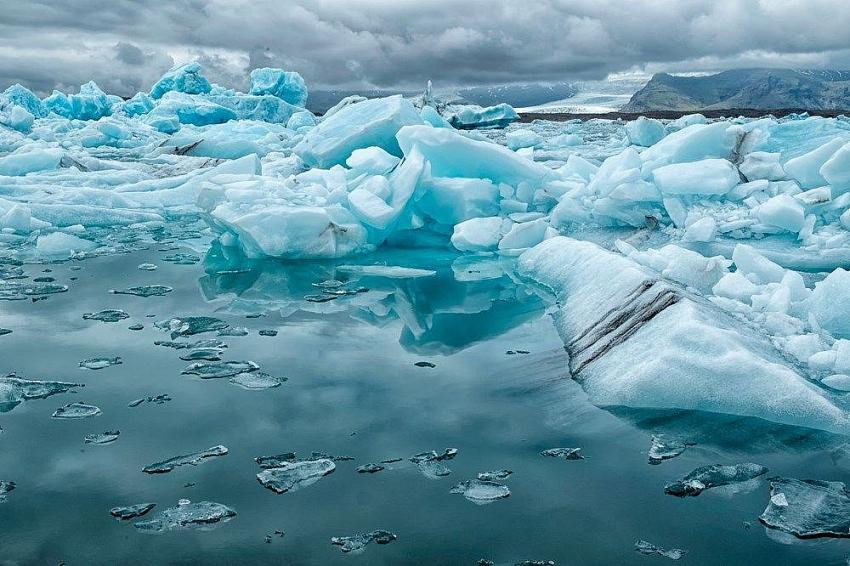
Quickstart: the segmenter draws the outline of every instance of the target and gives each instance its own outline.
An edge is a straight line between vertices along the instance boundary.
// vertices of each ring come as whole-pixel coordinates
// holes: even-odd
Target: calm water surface
[[[86,383],[79,391],[26,402],[0,415],[0,478],[18,484],[0,507],[0,564],[370,564],[474,564],[483,557],[499,564],[548,559],[560,564],[651,563],[666,559],[639,555],[632,550],[637,539],[689,551],[681,563],[840,564],[850,552],[850,540],[791,541],[767,532],[756,522],[768,499],[765,480],[734,490],[713,489],[695,498],[679,499],[663,494],[664,484],[703,464],[753,461],[769,466],[771,475],[849,481],[850,456],[843,456],[842,439],[752,420],[694,414],[600,409],[591,405],[568,375],[561,340],[548,317],[546,297],[511,277],[510,262],[465,260],[441,251],[400,251],[336,262],[251,262],[213,249],[201,264],[171,265],[157,249],[63,264],[26,266],[30,277],[51,276],[71,289],[41,301],[0,301],[0,326],[14,331],[0,338],[0,373],[15,372],[21,377]],[[226,337],[225,360],[252,360],[272,375],[289,378],[279,388],[249,392],[221,379],[204,380],[180,373],[189,364],[178,357],[187,351],[153,345],[170,337],[152,323],[179,315],[210,315],[250,330],[246,337]],[[211,529],[145,534],[109,515],[110,507],[156,501],[149,518],[180,499],[220,501],[237,511],[235,519]],[[255,457],[290,451],[307,457],[313,450],[356,458],[338,463],[334,473],[299,491],[278,495],[257,483]],[[448,492],[457,481],[474,478],[478,471],[511,468],[510,498],[479,506]],[[684,435],[699,443],[674,460],[651,467],[646,454],[653,432]],[[148,475],[140,470],[150,463],[222,443],[230,453],[164,474]],[[361,555],[343,555],[328,539],[377,529],[392,530],[399,538],[387,546],[369,545]],[[407,458],[421,451],[458,448],[448,478],[426,479]],[[415,278],[362,277],[337,268],[338,264],[397,265],[438,271],[435,276]],[[370,291],[324,303],[305,302],[316,283],[338,276]],[[51,419],[52,411],[75,400],[100,406],[103,415],[79,420]],[[167,284],[175,290],[161,298],[114,295],[107,291],[145,284]],[[587,460],[566,461],[539,456],[541,449],[580,446]],[[83,320],[82,314],[108,308],[124,309],[131,318],[114,323]],[[120,356],[123,364],[96,371],[78,368],[81,359]],[[83,444],[85,434],[121,430],[120,439],[105,446]],[[405,459],[376,474],[356,474],[356,466],[391,458]],[[133,399],[167,393],[171,402],[127,407]],[[144,261],[159,265],[155,272],[136,269]],[[258,335],[260,329],[278,330],[276,337]],[[432,361],[434,368],[414,366],[416,361]]]

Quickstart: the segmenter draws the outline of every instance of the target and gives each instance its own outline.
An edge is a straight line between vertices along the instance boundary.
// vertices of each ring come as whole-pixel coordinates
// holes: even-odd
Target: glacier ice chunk
[[[302,76],[296,72],[289,72],[274,68],[256,68],[250,72],[251,87],[250,93],[254,95],[271,95],[282,99],[290,104],[301,107],[305,107],[308,96],[307,86]]]
[[[150,92],[151,99],[160,99],[168,92],[174,91],[189,94],[200,94],[209,93],[212,87],[208,79],[201,74],[202,70],[201,65],[196,62],[184,64],[173,67],[164,74],[153,86]]]
[[[740,177],[735,167],[728,161],[724,159],[707,159],[699,161],[682,163],[676,163],[660,167],[653,171],[653,180],[663,194],[672,195],[690,195],[694,194],[711,195],[722,195],[727,193],[740,182]]]
[[[803,480],[789,478],[775,477],[770,479],[770,499],[759,519],[765,526],[791,534],[802,539],[825,537],[850,537],[850,496],[843,482],[836,482],[807,479]]]
[[[811,314],[816,320],[819,326],[838,338],[850,338],[850,272],[839,268],[832,272],[823,280],[817,283],[809,299],[809,306]]]
[[[652,146],[660,141],[667,134],[664,125],[658,120],[641,116],[637,119],[626,123],[626,133],[631,144],[646,147]]]

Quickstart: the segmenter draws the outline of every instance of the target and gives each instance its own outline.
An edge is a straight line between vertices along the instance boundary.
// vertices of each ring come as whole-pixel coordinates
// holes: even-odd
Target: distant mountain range
[[[641,90],[635,93],[627,104],[622,108],[621,112],[640,112],[670,110],[679,111],[725,109],[752,109],[767,110],[790,109],[817,110],[850,110],[850,71],[793,70],[789,69],[742,69],[725,71],[717,74],[702,76],[679,76],[663,73],[655,74]]]
[[[579,91],[572,83],[560,82],[551,84],[539,83],[515,84],[470,87],[451,90],[435,89],[435,94],[445,102],[475,104],[489,106],[505,102],[515,107],[531,106],[574,96]],[[410,97],[422,94],[424,86],[422,90],[399,90],[383,89],[347,90],[343,89],[310,91],[307,106],[312,111],[322,113],[346,96],[357,95],[373,98],[399,94]]]

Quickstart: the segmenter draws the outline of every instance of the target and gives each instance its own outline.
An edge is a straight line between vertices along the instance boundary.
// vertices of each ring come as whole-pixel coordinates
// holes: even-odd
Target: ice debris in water
[[[680,480],[667,484],[664,489],[665,493],[681,497],[698,495],[707,489],[745,482],[760,476],[768,472],[768,468],[754,463],[739,463],[741,464],[727,465],[715,464],[697,468],[685,476]]]
[[[198,349],[191,350],[186,353],[181,355],[179,359],[186,361],[195,361],[199,360],[212,361],[220,361],[223,353],[223,350],[219,348],[200,348]]]
[[[554,448],[541,451],[541,456],[559,458],[566,460],[581,460],[585,459],[583,455],[581,455],[581,448]]]
[[[181,499],[177,506],[165,509],[154,519],[134,523],[134,527],[144,532],[164,532],[186,528],[197,528],[203,530],[221,522],[226,522],[236,516],[236,511],[225,505],[216,502],[204,501],[193,503]]]
[[[123,520],[127,520],[143,516],[155,507],[156,503],[142,503],[133,505],[113,507],[109,512],[114,517]]]
[[[188,349],[192,350],[209,348],[222,349],[227,348],[227,344],[216,338],[212,338],[208,339],[204,339],[193,342],[165,341],[155,341],[154,345],[167,347],[178,350],[183,349]]]
[[[463,495],[467,499],[472,502],[479,505],[491,503],[496,500],[506,498],[510,496],[510,491],[508,487],[502,484],[493,481],[473,479],[460,482],[451,489],[450,493]]]
[[[144,286],[139,286],[133,287],[123,290],[110,290],[110,293],[115,294],[122,294],[138,296],[142,297],[161,296],[165,295],[173,291],[171,287],[163,285],[146,285]]]
[[[101,408],[81,402],[73,402],[57,409],[52,415],[52,418],[61,419],[75,419],[86,418],[101,415],[102,413]]]
[[[279,494],[297,490],[311,485],[335,470],[336,466],[332,460],[323,458],[312,460],[280,461],[280,466],[265,468],[257,476],[258,481],[265,487]]]
[[[368,463],[357,467],[355,471],[362,474],[367,473],[371,474],[376,473],[385,469],[385,467],[379,464],[372,463]]]
[[[97,370],[103,369],[111,366],[123,364],[121,357],[99,357],[97,358],[90,358],[79,362],[79,367],[84,369]]]
[[[129,314],[122,310],[118,309],[107,309],[92,313],[83,313],[82,318],[86,320],[94,320],[112,323],[129,318]]]
[[[264,469],[278,467],[290,462],[294,462],[297,458],[295,452],[288,452],[275,455],[255,457],[255,461],[260,467]]]
[[[427,368],[435,368],[436,364],[433,363],[428,361],[418,361],[414,363],[414,366],[418,367]]]
[[[166,473],[171,471],[176,467],[187,465],[196,465],[209,458],[227,455],[228,449],[222,445],[217,445],[204,450],[184,455],[177,456],[166,460],[149,465],[143,468],[143,472],[151,474],[160,473]]]
[[[377,265],[340,265],[335,268],[341,272],[367,276],[374,276],[388,278],[398,278],[407,279],[425,277],[430,277],[436,275],[436,271],[397,266]]]
[[[4,328],[0,328],[0,336],[8,335],[8,334],[12,333],[12,330]]]
[[[501,470],[489,471],[481,472],[477,474],[477,479],[483,481],[492,481],[504,479],[508,478],[513,473],[512,470],[503,469]]]
[[[231,336],[236,337],[247,336],[249,333],[248,329],[244,327],[228,327],[220,330],[216,333],[220,336]]]
[[[0,480],[0,504],[6,500],[6,495],[12,491],[16,488],[15,482]]]
[[[144,329],[144,325],[140,323],[135,323],[129,326],[128,325],[128,329],[134,331],[139,331]]]
[[[138,269],[144,271],[154,271],[158,268],[155,264],[151,263],[143,263],[138,265]]]
[[[850,495],[843,482],[774,477],[769,479],[770,487],[770,499],[759,520],[768,527],[788,533],[802,539],[825,537],[850,537]]]
[[[397,535],[385,530],[376,530],[371,532],[351,536],[339,537],[331,537],[331,544],[338,546],[343,553],[356,552],[362,551],[367,545],[373,542],[380,545],[388,544],[397,539]]]
[[[84,443],[102,445],[109,444],[119,439],[120,431],[108,431],[101,433],[95,433],[89,434],[84,437]]]
[[[674,458],[682,454],[687,447],[694,444],[675,438],[671,438],[661,435],[652,435],[651,446],[648,455],[648,460],[651,465],[660,464],[662,461]]]
[[[253,372],[259,369],[259,365],[251,361],[228,361],[224,362],[197,362],[190,365],[180,373],[197,375],[202,379],[208,379],[229,377],[248,372]]]
[[[162,257],[163,261],[169,262],[178,265],[194,265],[200,261],[200,257],[194,254],[188,253],[177,253]]]
[[[63,293],[68,291],[68,287],[64,285],[53,283],[43,283],[12,281],[0,281],[0,300],[21,300],[59,293]]]
[[[221,331],[227,329],[230,325],[224,321],[213,317],[201,316],[190,316],[186,317],[176,317],[155,323],[155,327],[171,332],[171,338],[174,339],[180,336],[189,336],[209,332]]]
[[[271,337],[277,336],[278,332],[277,330],[271,329],[261,329],[258,333],[260,336]]]
[[[458,450],[454,448],[446,448],[442,454],[439,454],[435,451],[423,452],[415,455],[409,458],[410,461],[417,465],[421,473],[430,479],[438,479],[450,475],[452,471],[443,463],[452,459],[457,455]]]
[[[274,388],[279,386],[289,378],[283,377],[276,377],[264,372],[256,371],[241,373],[233,376],[228,380],[233,384],[248,390],[262,390]]]
[[[63,393],[79,387],[84,387],[83,384],[53,381],[36,381],[20,378],[13,374],[8,374],[0,378],[0,412],[6,412],[10,411],[24,400],[43,399],[53,395]]]
[[[635,551],[644,555],[656,555],[671,559],[672,560],[680,560],[688,551],[676,548],[666,550],[644,540],[638,540],[635,544]]]
[[[143,403],[147,403],[164,404],[164,403],[172,400],[168,394],[161,394],[154,396],[150,396],[132,401],[127,406],[131,408],[141,405]]]

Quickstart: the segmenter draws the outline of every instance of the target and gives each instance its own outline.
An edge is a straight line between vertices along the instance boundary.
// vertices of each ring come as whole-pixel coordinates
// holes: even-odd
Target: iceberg
[[[168,92],[177,92],[189,94],[205,94],[210,92],[212,88],[211,84],[201,73],[202,70],[200,64],[194,62],[186,64],[175,66],[164,74],[152,87],[150,93],[150,97],[154,99],[160,99]]]
[[[459,129],[467,129],[504,127],[513,122],[519,120],[519,117],[515,110],[508,104],[503,103],[490,107],[483,108],[479,106],[464,106],[452,113],[447,120],[452,127]]]
[[[289,72],[274,68],[258,68],[251,71],[250,76],[251,83],[250,94],[257,95],[271,95],[279,98],[290,104],[304,108],[306,104],[308,93],[306,83],[300,74],[296,72]]]
[[[657,120],[641,116],[637,119],[626,123],[626,133],[631,144],[646,147],[652,146],[660,141],[667,133],[663,124]]]

